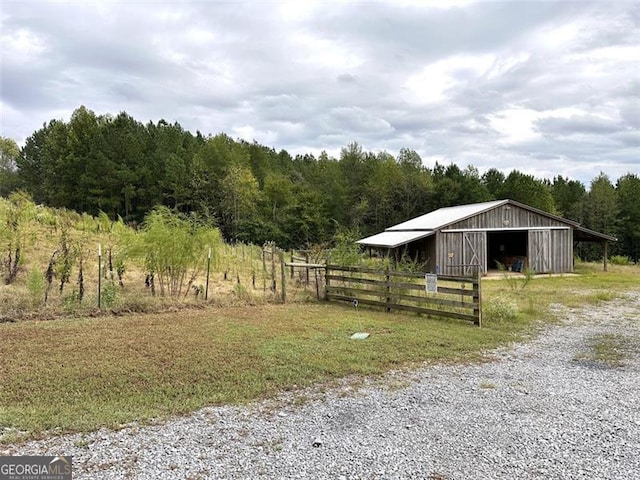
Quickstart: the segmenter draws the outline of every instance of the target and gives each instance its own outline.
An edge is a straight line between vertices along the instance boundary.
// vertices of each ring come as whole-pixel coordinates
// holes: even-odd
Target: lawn
[[[273,396],[279,392],[317,384],[325,384],[348,375],[377,375],[396,368],[409,368],[423,362],[477,361],[487,350],[529,336],[540,323],[554,320],[545,307],[551,303],[580,304],[610,300],[623,291],[638,289],[640,270],[636,267],[620,267],[607,273],[585,265],[580,276],[537,278],[521,290],[503,280],[483,282],[485,300],[501,295],[514,297],[522,310],[516,320],[497,322],[485,317],[482,329],[462,321],[432,319],[406,314],[396,314],[325,303],[298,303],[200,309],[168,313],[5,323],[0,325],[0,442],[8,442],[50,434],[94,430],[103,426],[113,428],[132,421],[144,421],[186,413],[207,405],[236,404]],[[350,340],[351,333],[365,331],[371,334],[367,340]]]

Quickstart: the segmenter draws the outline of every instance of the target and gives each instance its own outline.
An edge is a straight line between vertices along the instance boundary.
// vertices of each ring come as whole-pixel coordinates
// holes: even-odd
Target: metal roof
[[[427,231],[392,231],[388,230],[378,234],[359,240],[356,243],[369,246],[390,248],[394,248],[426,237],[435,233],[433,230]]]
[[[560,221],[572,227],[574,232],[574,239],[578,241],[617,241],[615,237],[590,230],[580,226],[577,222],[571,221],[512,200],[505,199],[487,202],[441,208],[431,212],[388,228],[384,232],[356,241],[362,245],[378,247],[395,248],[401,245],[426,237],[447,226],[487,211],[502,205],[511,204]]]
[[[606,240],[609,241],[617,241],[617,238],[611,235],[606,234],[594,231],[578,225],[574,229],[574,241],[585,241],[590,242]]]
[[[504,204],[508,203],[508,200],[493,201],[474,204],[449,207],[442,208],[388,228],[384,231],[414,231],[437,230],[447,225],[458,222],[470,217]]]

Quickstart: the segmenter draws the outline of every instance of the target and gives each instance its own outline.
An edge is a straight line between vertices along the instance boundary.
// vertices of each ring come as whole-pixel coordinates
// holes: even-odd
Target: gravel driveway
[[[297,393],[246,407],[213,407],[157,425],[46,439],[11,448],[11,454],[73,454],[74,479],[92,478],[99,479],[132,478],[148,479],[263,478],[345,479],[367,478],[474,479],[640,479],[640,292],[632,292],[625,298],[578,310],[556,307],[563,324],[547,328],[535,340],[488,353],[488,362],[474,365],[428,366],[409,372],[393,372],[380,379],[359,381],[347,380],[335,388]],[[603,363],[593,356],[592,342],[598,339],[614,340],[624,350],[622,359]]]

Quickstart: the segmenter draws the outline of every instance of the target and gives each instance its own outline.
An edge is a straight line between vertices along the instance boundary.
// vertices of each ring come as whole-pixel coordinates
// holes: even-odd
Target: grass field
[[[606,273],[597,265],[579,265],[579,276],[536,278],[524,288],[505,280],[482,282],[485,301],[503,296],[512,299],[520,308],[516,319],[499,321],[485,316],[482,329],[467,322],[432,319],[412,315],[387,313],[327,303],[299,303],[190,309],[167,313],[0,323],[0,443],[4,443],[51,434],[94,430],[103,426],[114,428],[131,421],[145,421],[189,412],[206,405],[243,403],[314,384],[325,384],[348,375],[379,375],[391,369],[406,368],[425,362],[478,361],[486,350],[529,336],[541,324],[555,320],[546,308],[553,302],[574,306],[610,300],[627,290],[639,289],[640,271],[639,267],[613,267]],[[367,331],[372,335],[362,342],[348,339],[355,331]]]

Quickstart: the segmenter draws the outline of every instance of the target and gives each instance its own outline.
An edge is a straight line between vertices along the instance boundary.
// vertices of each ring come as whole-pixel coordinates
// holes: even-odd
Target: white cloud
[[[328,152],[336,155],[351,141],[359,141],[367,150],[397,152],[401,147],[414,148],[428,164],[453,162],[508,170],[525,166],[538,175],[568,174],[588,183],[590,172],[603,169],[614,179],[630,170],[640,173],[640,28],[635,4],[620,2],[435,2],[405,1],[344,2],[296,1],[262,2],[92,2],[88,3],[4,2],[1,15],[0,131],[20,142],[52,118],[67,118],[81,103],[101,114],[125,111],[141,121],[166,119],[205,134],[223,132],[297,154]]]
[[[446,92],[457,85],[470,82],[485,74],[495,61],[495,57],[491,55],[470,56],[466,55],[458,55],[434,62],[424,67],[418,73],[410,75],[404,86],[407,91],[406,98],[407,102],[429,103],[447,100]]]

